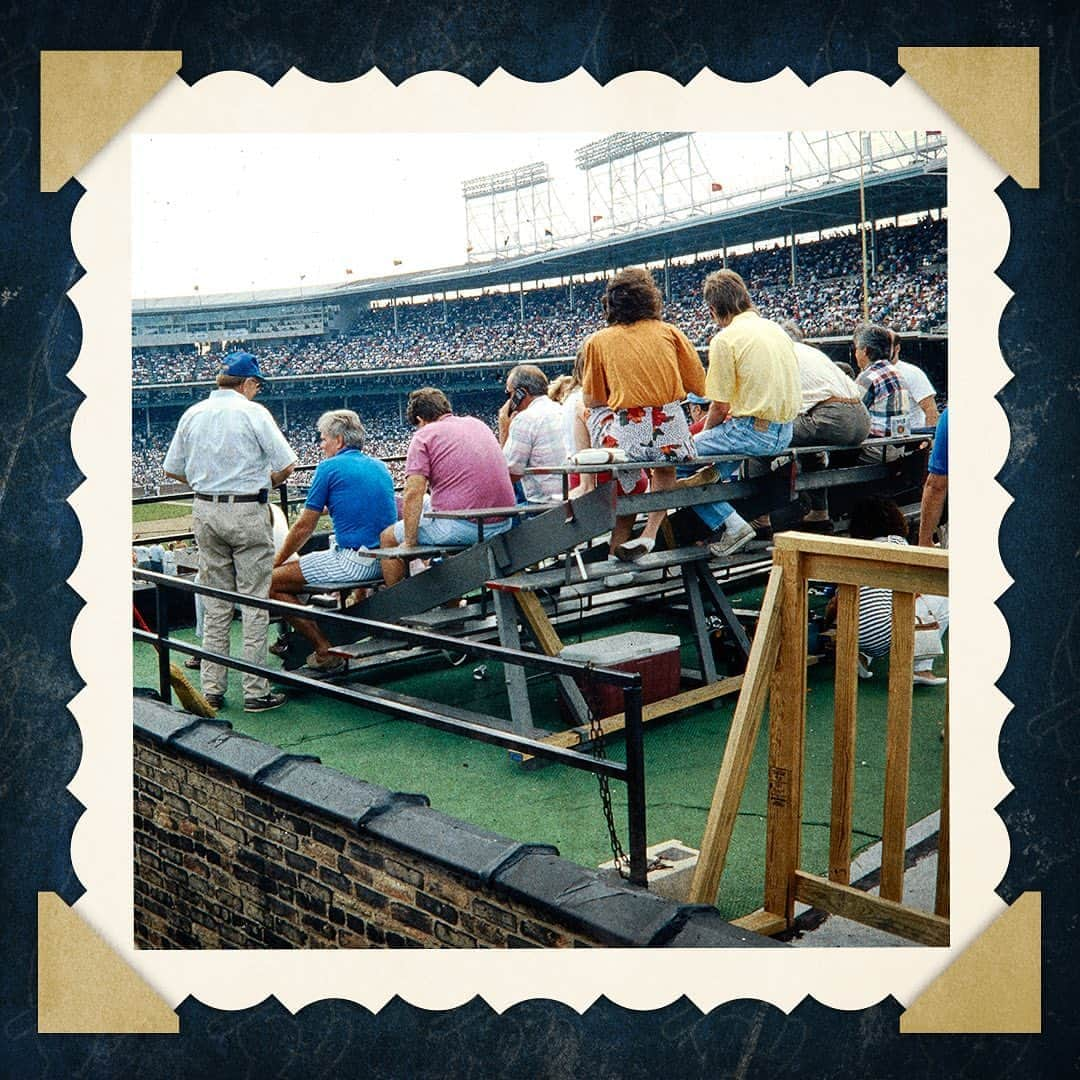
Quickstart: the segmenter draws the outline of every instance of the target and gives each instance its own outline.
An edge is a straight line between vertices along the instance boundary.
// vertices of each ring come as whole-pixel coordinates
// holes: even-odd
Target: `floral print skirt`
[[[662,406],[638,406],[617,410],[604,406],[586,409],[586,421],[593,447],[622,448],[630,462],[670,464],[696,456],[695,446],[681,402],[676,401]],[[638,474],[630,470],[618,470],[620,486],[624,492],[630,492],[638,482]]]

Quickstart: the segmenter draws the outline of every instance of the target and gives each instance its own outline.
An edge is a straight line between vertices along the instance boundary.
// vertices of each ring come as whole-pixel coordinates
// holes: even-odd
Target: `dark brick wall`
[[[136,945],[151,948],[575,947],[599,945],[775,945],[729,925],[713,909],[675,903],[563,860],[551,846],[519,843],[442,815],[422,796],[390,792],[233,732],[227,723],[198,720],[156,702],[136,698],[134,775]]]

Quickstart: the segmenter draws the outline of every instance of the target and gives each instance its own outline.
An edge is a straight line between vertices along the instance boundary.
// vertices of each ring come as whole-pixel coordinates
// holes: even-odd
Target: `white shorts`
[[[302,555],[299,560],[300,570],[306,583],[315,586],[348,582],[359,582],[381,577],[380,559],[365,554],[362,550],[338,547],[335,536],[331,536],[328,549]]]

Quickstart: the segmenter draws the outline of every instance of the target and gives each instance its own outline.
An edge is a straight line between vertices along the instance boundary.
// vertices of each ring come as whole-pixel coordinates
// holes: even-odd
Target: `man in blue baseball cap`
[[[247,351],[226,354],[216,380],[217,388],[183,414],[162,466],[167,475],[191,486],[195,494],[192,510],[193,528],[199,551],[199,583],[265,599],[269,594],[274,556],[272,525],[268,502],[270,489],[284,482],[298,461],[268,410],[253,401],[265,381],[256,358]],[[233,604],[207,595],[204,602],[204,648],[228,656]],[[266,666],[268,611],[242,606],[243,656],[250,663]],[[282,705],[286,695],[272,692],[266,677],[243,673],[244,711],[261,712]],[[202,689],[210,705],[223,707],[229,669],[205,659],[201,666]]]

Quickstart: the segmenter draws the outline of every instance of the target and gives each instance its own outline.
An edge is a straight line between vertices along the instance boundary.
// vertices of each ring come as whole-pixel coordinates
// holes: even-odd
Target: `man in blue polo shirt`
[[[335,410],[324,413],[317,422],[324,460],[317,466],[303,511],[292,526],[275,558],[270,597],[287,602],[301,592],[316,591],[320,585],[345,581],[361,582],[379,577],[380,560],[367,554],[367,549],[378,546],[380,533],[397,518],[392,478],[384,462],[362,453],[366,435],[360,417],[352,410]],[[316,650],[307,657],[307,666],[327,673],[343,666],[346,659],[329,651],[333,648],[314,620],[291,619],[292,625],[311,642]],[[323,512],[329,511],[334,529],[328,549],[301,555],[299,560],[287,561],[311,536]]]

